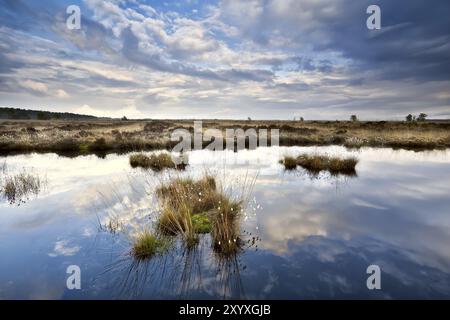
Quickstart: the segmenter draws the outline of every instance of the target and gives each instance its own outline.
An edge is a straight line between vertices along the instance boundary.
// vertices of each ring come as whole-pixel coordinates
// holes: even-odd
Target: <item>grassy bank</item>
[[[193,133],[193,121],[183,120],[124,121],[112,120],[82,121],[40,121],[34,120],[26,121],[2,120],[0,124],[0,154],[8,154],[32,152],[53,152],[64,155],[120,153],[134,151],[146,151],[160,149],[170,149],[177,143],[170,141],[170,133],[177,128],[183,128]],[[228,128],[256,129],[280,130],[280,146],[342,145],[351,148],[357,148],[365,146],[401,148],[416,150],[426,150],[446,148],[450,147],[450,123],[416,122],[389,122],[381,121],[377,122],[321,121],[245,121],[223,120],[208,120],[203,122],[203,129],[214,128],[224,131]]]

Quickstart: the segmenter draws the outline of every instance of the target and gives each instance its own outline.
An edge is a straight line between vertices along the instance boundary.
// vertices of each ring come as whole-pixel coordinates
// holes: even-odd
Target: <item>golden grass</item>
[[[150,167],[149,162],[149,157],[143,154],[139,153],[140,154],[136,154],[130,155],[129,160],[130,166],[133,168],[141,167],[144,168],[148,168]]]
[[[155,171],[161,171],[165,169],[175,168],[182,169],[186,168],[184,163],[182,166],[177,166],[173,160],[170,154],[166,153],[155,154],[151,154],[150,156],[140,153],[138,154],[134,154],[129,157],[130,166],[134,168],[139,167],[146,169],[151,169]]]
[[[286,170],[292,170],[296,169],[297,165],[297,159],[291,156],[285,156],[281,161],[280,159],[280,163],[283,164]]]
[[[192,213],[199,213],[212,210],[221,199],[221,194],[217,191],[217,187],[215,178],[211,176],[205,176],[199,180],[195,181],[189,178],[178,178],[174,180],[167,185],[163,185],[156,190],[158,196],[165,201],[172,207],[176,209],[186,205]]]
[[[334,175],[342,174],[347,175],[356,175],[356,166],[358,162],[358,159],[354,157],[344,158],[325,156],[327,155],[311,155],[303,154],[295,158],[291,156],[286,156],[279,162],[284,166],[286,170],[294,170],[299,166],[305,169],[311,173],[316,174],[322,171],[327,171]]]
[[[223,252],[229,252],[238,248],[240,231],[240,217],[243,200],[238,201],[234,201],[218,188],[214,177],[210,176],[206,176],[196,181],[188,178],[183,179],[179,178],[174,180],[167,185],[164,185],[157,189],[157,195],[161,202],[162,207],[157,226],[157,230],[164,235],[181,235],[187,246],[194,246],[198,241],[198,234],[203,233],[210,233],[212,238],[213,246],[216,250],[223,250]]]
[[[197,181],[178,178],[174,180],[167,185],[162,186],[156,190],[157,195],[161,201],[162,212],[159,218],[157,228],[161,233],[169,235],[175,235],[180,234],[188,245],[194,245],[198,240],[198,228],[192,218],[196,214],[204,213],[204,218],[208,218],[206,213],[214,208],[217,204],[221,195],[217,192],[215,178],[207,176]]]
[[[318,173],[321,171],[329,171],[332,175],[343,174],[348,175],[352,175],[356,174],[355,168],[358,162],[356,158],[352,157],[343,159],[337,157],[333,157],[316,155],[304,155],[297,156],[297,164],[310,172],[314,173]]]
[[[193,124],[191,120],[118,121],[112,120],[80,121],[18,121],[12,120],[0,121],[0,154],[5,154],[31,152],[55,152],[62,155],[71,154],[143,151],[170,148],[177,142],[170,141],[170,135],[174,128],[184,128],[192,131]],[[257,129],[280,129],[280,145],[286,146],[323,145],[342,145],[352,148],[356,148],[364,146],[400,148],[418,150],[450,147],[450,122],[416,122],[412,123],[388,121],[367,122],[361,121],[354,122],[346,121],[274,121],[204,120],[202,129],[215,128],[222,130],[228,128]]]
[[[219,253],[227,255],[227,254],[234,253],[240,249],[242,244],[240,238],[240,217],[242,212],[241,209],[242,202],[231,201],[228,199],[224,199],[220,204],[219,208],[214,214],[212,220],[212,225],[211,234],[214,250]]]

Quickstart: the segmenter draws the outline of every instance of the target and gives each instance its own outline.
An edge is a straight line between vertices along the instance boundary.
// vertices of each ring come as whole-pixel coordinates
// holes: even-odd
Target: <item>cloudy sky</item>
[[[363,119],[399,119],[410,113],[425,112],[434,118],[450,118],[450,2],[446,0],[277,0],[218,1],[192,0],[167,1],[83,0],[44,1],[40,0],[0,0],[0,106],[73,112],[103,116],[138,118],[220,118],[289,119],[302,116],[306,119],[347,119],[351,113]],[[372,3],[381,7],[382,30],[368,30],[366,26],[366,9]],[[66,26],[66,7],[73,3],[81,8],[81,30],[69,30]]]

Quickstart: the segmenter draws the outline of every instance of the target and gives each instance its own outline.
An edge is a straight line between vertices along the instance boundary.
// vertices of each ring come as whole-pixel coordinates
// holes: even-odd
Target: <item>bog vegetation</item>
[[[164,152],[159,154],[152,154],[148,156],[142,153],[130,155],[129,160],[131,167],[135,168],[140,167],[144,169],[151,169],[155,171],[161,171],[164,169],[185,169],[186,165],[186,160],[180,164],[176,164],[171,155]]]
[[[19,204],[23,203],[31,196],[37,196],[43,187],[45,182],[38,174],[31,172],[24,171],[13,174],[9,173],[6,162],[4,162],[0,167],[0,195],[5,199],[11,204],[15,203]]]
[[[99,120],[79,120],[75,121],[51,120],[45,121],[27,120],[23,121],[9,120],[0,120],[0,154],[5,154],[29,152],[54,152],[64,155],[74,155],[91,153],[102,155],[112,152],[148,151],[159,149],[170,149],[177,143],[170,140],[170,135],[176,128],[182,128],[193,131],[193,122],[186,120],[153,120],[149,121],[127,120]],[[224,131],[228,128],[254,129],[258,131],[262,129],[280,129],[279,143],[283,146],[342,145],[351,148],[358,148],[364,146],[401,148],[418,150],[450,147],[450,121],[433,122],[426,119],[425,113],[417,116],[407,116],[406,121],[390,122],[383,121],[371,122],[362,121],[354,118],[349,121],[269,121],[210,120],[203,122],[203,130],[214,128]]]
[[[291,156],[286,156],[279,162],[283,164],[286,170],[291,170],[295,169],[299,166],[305,169],[309,172],[313,174],[317,174],[322,171],[328,171],[332,175],[337,175],[341,174],[346,175],[356,175],[356,166],[359,160],[355,157],[341,158],[333,156],[321,155],[311,155],[303,154],[295,158]]]
[[[196,179],[185,177],[177,177],[161,183],[155,190],[155,195],[159,205],[159,209],[155,224],[150,228],[141,230],[132,236],[131,255],[140,260],[147,259],[166,252],[179,239],[187,251],[195,249],[202,235],[210,235],[213,252],[223,257],[237,254],[241,251],[244,243],[242,238],[241,223],[255,179],[246,180],[240,187],[242,191],[237,194],[232,192],[221,184],[219,184],[214,176],[206,174],[200,178]]]

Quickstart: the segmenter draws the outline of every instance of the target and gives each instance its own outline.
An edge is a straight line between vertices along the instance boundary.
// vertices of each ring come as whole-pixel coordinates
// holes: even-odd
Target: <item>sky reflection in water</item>
[[[256,236],[262,239],[233,259],[225,261],[211,252],[208,235],[204,237],[195,252],[184,252],[178,244],[166,256],[138,265],[128,256],[130,236],[143,225],[150,225],[156,218],[157,210],[151,191],[161,180],[168,179],[176,172],[157,174],[129,168],[128,156],[108,155],[104,160],[90,155],[71,159],[51,154],[42,155],[36,154],[6,157],[9,170],[14,171],[30,168],[46,176],[48,184],[44,192],[20,206],[11,205],[6,201],[0,202],[0,298],[43,298],[58,299],[89,298],[273,298],[450,298],[450,151],[415,152],[402,150],[364,148],[358,151],[349,151],[340,147],[291,147],[287,148],[262,148],[255,151],[225,152],[194,151],[189,155],[190,165],[184,175],[197,177],[206,171],[215,172],[220,180],[230,184],[246,175],[258,175],[253,200],[248,208],[249,218],[242,222],[248,238]],[[357,177],[332,177],[326,174],[313,177],[301,169],[286,173],[278,162],[282,155],[297,155],[304,152],[358,157]],[[82,271],[82,291],[70,291],[65,288],[67,265],[78,264]],[[369,291],[366,287],[366,267],[376,263],[382,268],[382,291]],[[122,224],[116,235],[99,230],[99,222],[106,223],[111,216],[116,216]]]

